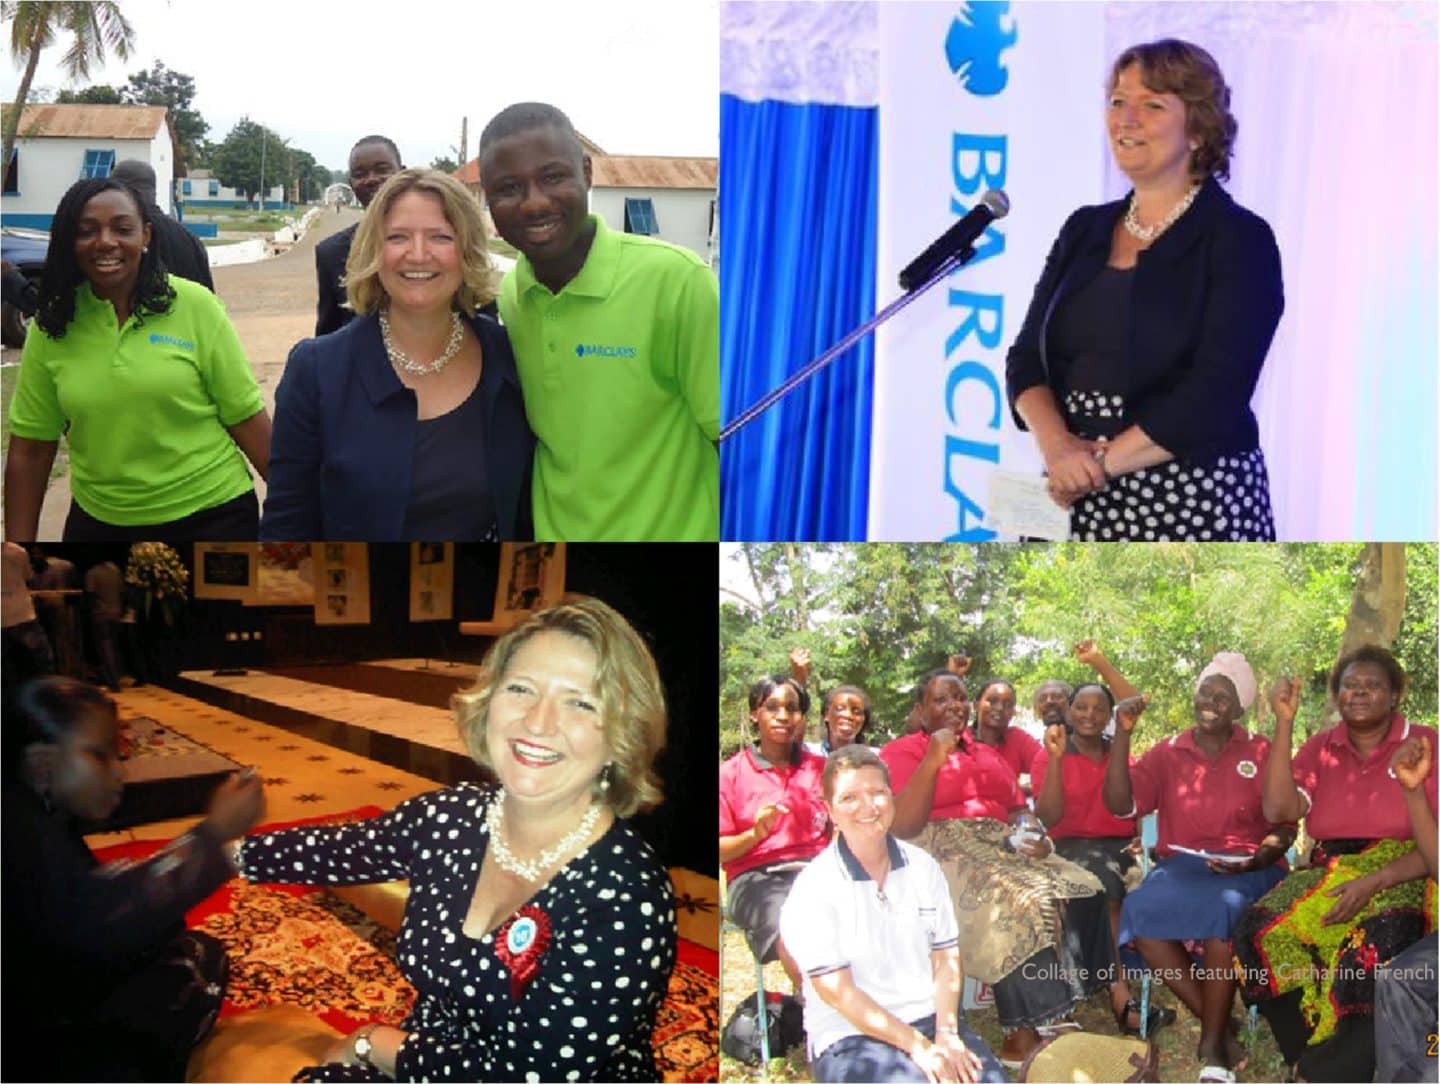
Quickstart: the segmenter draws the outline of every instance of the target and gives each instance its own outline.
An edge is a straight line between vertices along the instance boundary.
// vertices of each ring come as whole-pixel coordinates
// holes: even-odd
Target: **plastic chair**
[[[1158,843],[1158,821],[1157,814],[1152,812],[1141,818],[1141,845],[1140,866],[1143,876],[1147,876],[1151,868],[1150,855],[1151,849]],[[1151,970],[1147,966],[1143,973],[1141,983],[1140,1010],[1140,1038],[1147,1038],[1149,1009],[1153,977]],[[1258,1027],[1258,1006],[1251,1004],[1248,1008],[1247,1030],[1252,1034]],[[1292,844],[1290,862],[1294,862]]]

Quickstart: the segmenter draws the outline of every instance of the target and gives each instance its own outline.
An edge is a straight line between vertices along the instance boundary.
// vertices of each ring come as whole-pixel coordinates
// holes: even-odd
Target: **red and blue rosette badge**
[[[548,947],[552,937],[550,921],[547,914],[537,906],[531,904],[523,907],[496,932],[494,944],[497,956],[510,973],[510,984],[513,997],[518,1001],[538,971],[541,957]]]

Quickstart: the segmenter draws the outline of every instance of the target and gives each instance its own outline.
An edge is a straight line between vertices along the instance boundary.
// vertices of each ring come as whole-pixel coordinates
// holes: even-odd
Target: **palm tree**
[[[116,3],[105,0],[93,3],[82,0],[0,0],[0,20],[11,20],[10,51],[16,66],[24,64],[24,72],[13,103],[3,119],[3,144],[0,148],[0,163],[8,168],[19,122],[42,50],[55,43],[58,33],[68,33],[72,41],[61,62],[70,80],[88,79],[92,64],[105,64],[108,49],[120,60],[128,60],[134,43],[134,30]]]

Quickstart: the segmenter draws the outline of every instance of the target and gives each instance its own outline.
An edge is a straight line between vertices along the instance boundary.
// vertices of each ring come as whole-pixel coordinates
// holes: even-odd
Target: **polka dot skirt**
[[[488,841],[484,820],[494,790],[473,783],[409,799],[381,818],[335,828],[299,828],[247,839],[240,852],[241,873],[251,880],[282,883],[353,884],[409,878],[410,892],[397,946],[398,964],[419,995],[396,1064],[398,1080],[514,1081],[657,1080],[651,1034],[675,958],[675,910],[668,875],[652,851],[626,821],[617,820],[602,838],[563,868],[521,908],[521,916],[542,912],[550,937],[536,957],[536,972],[518,988],[506,963],[507,950],[545,939],[504,937],[505,926],[477,940],[462,931]],[[330,1064],[305,1069],[297,1080],[386,1079],[361,1067]],[[524,953],[510,960],[522,971]]]
[[[1222,456],[1203,466],[1176,460],[1118,476],[1102,490],[1082,498],[1071,508],[1071,538],[1083,541],[1275,541],[1275,530],[1268,488],[1268,477],[1262,452],[1258,449]],[[1108,393],[1070,391],[1064,399],[1071,425],[1102,432],[1119,431],[1124,411],[1123,397]]]

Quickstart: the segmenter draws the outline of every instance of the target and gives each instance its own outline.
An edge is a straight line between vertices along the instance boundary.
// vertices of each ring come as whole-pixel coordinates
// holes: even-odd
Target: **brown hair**
[[[1198,179],[1213,175],[1228,179],[1230,161],[1239,125],[1229,108],[1231,94],[1218,65],[1210,53],[1198,46],[1178,39],[1163,39],[1158,41],[1132,46],[1121,53],[1112,66],[1107,88],[1113,91],[1122,72],[1133,64],[1138,65],[1143,84],[1152,91],[1177,95],[1185,105],[1186,132],[1199,143],[1191,157],[1191,175]]]
[[[827,804],[833,800],[835,781],[842,772],[858,770],[864,768],[878,768],[884,776],[887,786],[892,786],[888,766],[873,749],[864,745],[852,744],[840,748],[829,754],[822,772],[821,780],[823,796]]]
[[[454,695],[452,705],[472,758],[484,767],[491,767],[485,743],[490,699],[515,653],[527,640],[544,631],[558,631],[585,641],[596,653],[595,687],[601,703],[601,723],[612,760],[602,776],[608,776],[609,788],[601,789],[598,780],[593,794],[608,804],[618,816],[625,817],[659,804],[663,795],[653,764],[666,743],[667,718],[663,689],[654,659],[638,633],[618,612],[597,598],[568,594],[559,604],[534,613],[497,640],[488,651],[474,685]]]
[[[415,191],[439,198],[447,221],[455,232],[463,279],[455,299],[457,309],[470,315],[497,295],[500,277],[489,251],[489,231],[477,197],[454,178],[436,170],[412,168],[395,173],[379,189],[356,231],[346,265],[345,284],[348,306],[359,315],[370,315],[379,310],[386,296],[379,279],[386,222],[390,209],[401,196]]]

